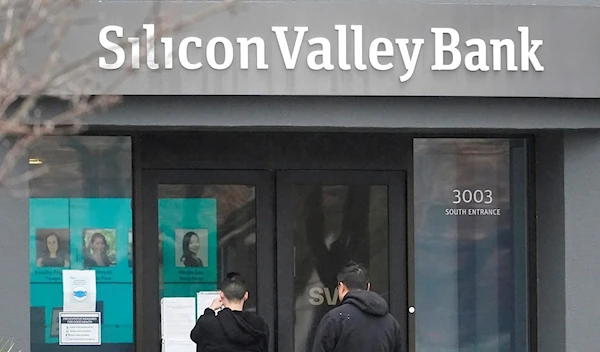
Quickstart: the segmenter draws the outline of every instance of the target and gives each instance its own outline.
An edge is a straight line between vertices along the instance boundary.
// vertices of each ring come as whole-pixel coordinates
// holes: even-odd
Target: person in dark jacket
[[[191,339],[197,344],[197,352],[267,352],[269,343],[269,331],[268,326],[264,320],[255,314],[243,310],[244,303],[248,298],[248,293],[246,283],[238,273],[229,273],[223,283],[219,295],[198,319],[196,324],[190,334]]]
[[[401,333],[399,323],[389,312],[388,304],[381,296],[374,292],[370,291],[370,284],[367,269],[362,265],[351,262],[341,270],[337,276],[338,284],[338,294],[341,302],[339,306],[329,311],[320,322],[316,333],[312,352],[402,352]]]

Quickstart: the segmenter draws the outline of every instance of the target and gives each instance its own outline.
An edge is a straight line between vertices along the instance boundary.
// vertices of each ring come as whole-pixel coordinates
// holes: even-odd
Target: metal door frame
[[[170,170],[149,169],[142,170],[139,181],[143,188],[134,196],[134,204],[140,204],[134,219],[134,233],[141,234],[134,237],[134,283],[135,347],[136,351],[161,352],[160,325],[160,302],[158,276],[159,262],[158,223],[158,185],[163,184],[223,184],[252,185],[256,187],[257,273],[257,299],[257,309],[270,327],[270,345],[272,350],[275,340],[275,315],[276,307],[271,303],[275,301],[275,251],[273,194],[275,186],[272,172],[266,171],[232,170]]]
[[[294,255],[293,251],[294,241],[291,203],[291,185],[296,184],[304,184],[383,185],[388,186],[388,259],[389,288],[390,296],[390,311],[396,317],[403,333],[404,351],[408,351],[408,293],[409,289],[407,253],[408,244],[407,227],[407,202],[406,173],[402,171],[349,171],[313,170],[289,171],[277,171],[276,176],[277,189],[276,193],[277,221],[277,289],[278,351],[294,351],[294,290],[293,277]]]

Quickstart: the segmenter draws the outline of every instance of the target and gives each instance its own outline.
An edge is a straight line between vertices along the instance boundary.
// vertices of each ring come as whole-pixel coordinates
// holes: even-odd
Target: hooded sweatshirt
[[[199,319],[190,334],[191,339],[197,344],[197,352],[268,352],[269,332],[268,326],[264,320],[258,316],[252,313],[243,311],[233,311],[228,308],[223,309],[216,316],[214,311],[209,308],[207,308]]]
[[[339,306],[329,311],[322,319],[317,329],[313,346],[313,352],[402,352],[401,333],[399,324],[389,312],[388,305],[384,299],[374,292],[361,290],[359,291],[351,291],[347,293]]]

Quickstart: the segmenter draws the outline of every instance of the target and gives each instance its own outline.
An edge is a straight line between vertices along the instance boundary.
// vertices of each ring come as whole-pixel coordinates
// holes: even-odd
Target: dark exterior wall
[[[287,129],[293,128],[312,129],[352,129],[363,128],[388,130],[393,129],[500,129],[515,130],[538,129],[567,129],[600,128],[600,100],[477,98],[339,97],[235,97],[189,96],[185,97],[137,96],[128,96],[122,104],[110,110],[105,114],[90,118],[88,122],[93,125],[144,128],[157,126],[161,129],[179,127],[187,129],[209,128],[244,128],[249,127]]]
[[[565,177],[563,159],[564,149],[562,131],[552,133],[542,133],[537,136],[536,144],[537,208],[537,248],[538,282],[538,331],[539,339],[538,352],[566,352],[565,297],[565,236],[564,181]]]

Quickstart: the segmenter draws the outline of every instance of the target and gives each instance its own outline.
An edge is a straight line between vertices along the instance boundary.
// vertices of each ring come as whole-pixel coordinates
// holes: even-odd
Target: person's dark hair
[[[95,232],[91,237],[89,244],[90,248],[92,246],[96,239],[101,239],[105,246],[104,250],[101,254],[102,261],[103,261],[105,265],[110,265],[110,259],[109,259],[107,254],[110,248],[104,235],[98,232]]]
[[[367,290],[369,282],[368,270],[364,265],[350,261],[340,271],[337,276],[338,283],[341,282],[350,290]]]
[[[181,258],[182,261],[184,262],[185,266],[193,266],[196,261],[195,259],[195,255],[189,250],[189,245],[192,237],[195,236],[199,238],[199,236],[194,232],[189,231],[185,234],[183,238],[182,245],[183,254]]]
[[[90,241],[90,245],[92,245],[95,241],[96,239],[100,238],[103,242],[105,246],[105,250],[108,250],[108,244],[106,239],[105,236],[98,232],[95,232],[91,237]]]
[[[240,274],[236,272],[229,272],[226,276],[221,285],[221,290],[226,298],[231,301],[241,301],[246,293],[247,291],[247,287],[246,282]]]

